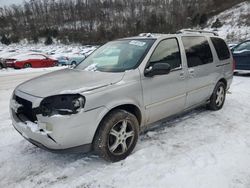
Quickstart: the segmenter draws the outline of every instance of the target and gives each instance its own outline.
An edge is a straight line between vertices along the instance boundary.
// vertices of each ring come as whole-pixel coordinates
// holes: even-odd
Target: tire
[[[237,72],[232,73],[236,76],[238,76],[240,74]]]
[[[208,104],[208,108],[211,110],[215,111],[220,110],[223,106],[225,101],[226,95],[226,85],[222,82],[218,82],[216,85],[212,95],[210,99],[210,103]]]
[[[23,68],[31,68],[33,66],[29,63],[25,63]]]
[[[72,61],[74,62],[71,62],[71,66],[76,66],[77,62],[76,64],[76,61]]]
[[[52,64],[52,67],[57,66],[59,66],[58,62],[55,62],[53,66]]]
[[[0,64],[0,69],[3,69],[4,67],[1,62]]]
[[[114,110],[109,113],[102,121],[97,131],[94,139],[93,146],[94,152],[104,159],[108,161],[115,162],[125,159],[134,149],[138,139],[139,131],[139,124],[137,118],[132,114],[124,110]]]

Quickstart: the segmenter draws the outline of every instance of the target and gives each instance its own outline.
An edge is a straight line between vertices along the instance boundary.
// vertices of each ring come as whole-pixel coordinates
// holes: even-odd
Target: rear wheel
[[[77,62],[76,64],[76,61],[74,61],[70,64],[73,66],[76,66]]]
[[[114,110],[107,115],[101,123],[99,128],[96,134],[93,145],[94,147],[94,151],[100,156],[109,161],[116,162],[125,159],[133,150],[137,142],[139,133],[139,124],[137,118],[132,114],[124,110]]]
[[[220,110],[223,106],[225,101],[226,95],[226,85],[222,82],[218,82],[216,86],[210,99],[210,104],[209,102],[208,107],[211,110],[215,110],[213,111]]]
[[[53,62],[55,63],[51,66],[59,66],[58,62]]]
[[[1,62],[0,64],[0,69],[3,69],[4,68]]]
[[[236,70],[233,74],[236,76],[240,75],[239,74]]]
[[[33,66],[29,63],[25,63],[24,66],[24,68],[31,68]]]

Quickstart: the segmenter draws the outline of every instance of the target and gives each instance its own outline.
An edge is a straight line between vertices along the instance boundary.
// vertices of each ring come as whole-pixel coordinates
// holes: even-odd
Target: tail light
[[[236,67],[236,62],[234,58],[233,61],[232,70],[234,71]]]

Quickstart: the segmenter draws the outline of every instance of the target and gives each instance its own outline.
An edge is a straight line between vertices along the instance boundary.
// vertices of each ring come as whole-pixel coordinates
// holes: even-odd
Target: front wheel
[[[208,107],[211,110],[215,110],[213,111],[220,110],[223,106],[225,101],[226,95],[226,85],[222,82],[218,82],[216,86],[210,99],[210,104],[209,102]]]
[[[93,145],[95,152],[106,160],[113,162],[119,161],[125,159],[133,150],[137,142],[139,133],[139,124],[137,118],[132,114],[124,110],[114,110],[107,115],[101,123],[96,133]]]
[[[33,66],[29,63],[25,63],[24,66],[24,68],[31,68]]]

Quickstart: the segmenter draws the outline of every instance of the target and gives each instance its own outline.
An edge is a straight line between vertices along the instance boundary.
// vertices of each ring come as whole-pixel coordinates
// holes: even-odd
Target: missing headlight
[[[68,94],[66,95],[59,95],[48,97],[43,100],[40,105],[40,111],[43,116],[49,116],[57,114],[64,115],[76,114],[77,113],[83,108],[84,108],[85,102],[85,97],[81,96],[83,95],[75,94]]]

